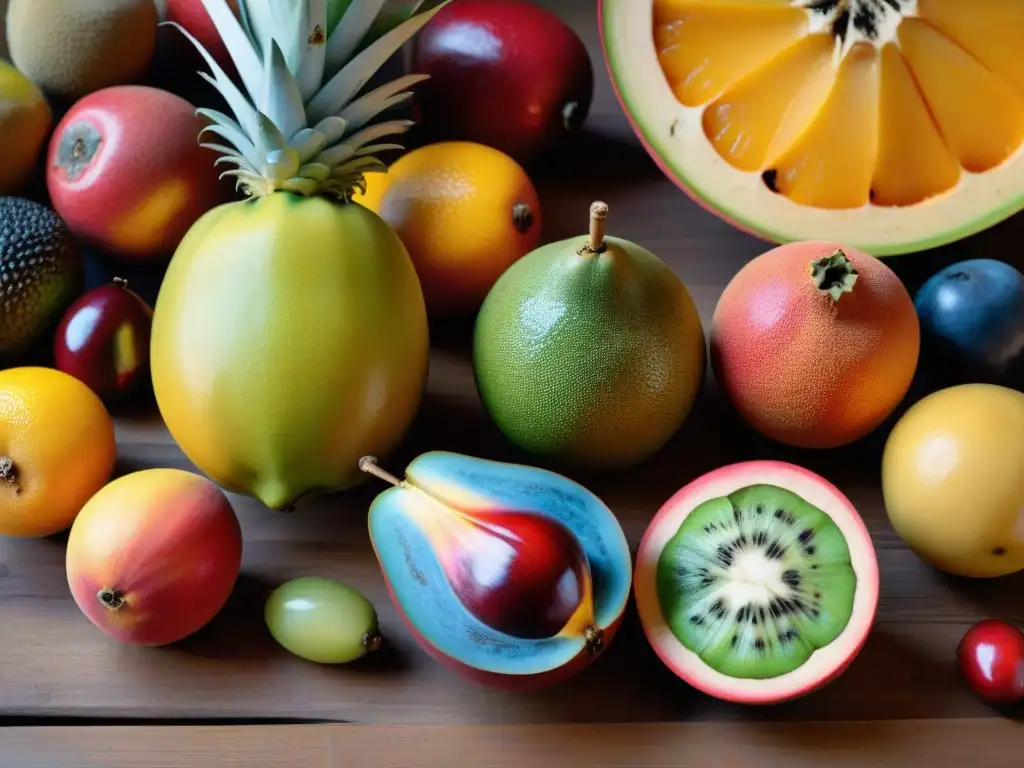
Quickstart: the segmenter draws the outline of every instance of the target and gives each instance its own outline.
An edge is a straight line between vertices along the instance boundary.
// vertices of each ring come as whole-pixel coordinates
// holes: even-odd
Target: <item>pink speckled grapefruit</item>
[[[633,585],[639,616],[648,640],[664,664],[686,683],[716,698],[747,704],[773,704],[810,693],[842,674],[861,650],[874,624],[879,594],[878,564],[872,541],[859,514],[840,490],[819,475],[792,464],[774,461],[751,461],[722,467],[697,478],[669,498],[651,522],[638,549]]]
[[[898,276],[883,262],[863,252],[832,242],[813,241],[786,244],[772,249],[746,264],[727,285],[716,306],[711,329],[711,356],[714,374],[731,403],[745,420],[762,434],[781,443],[804,448],[831,448],[854,442],[877,428],[901,402],[912,382],[919,357],[920,329],[912,298]]]

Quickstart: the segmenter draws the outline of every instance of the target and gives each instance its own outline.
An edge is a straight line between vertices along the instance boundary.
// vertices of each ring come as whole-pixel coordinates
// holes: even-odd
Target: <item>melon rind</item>
[[[951,191],[914,206],[898,207],[865,206],[847,210],[829,210],[800,205],[768,189],[757,174],[737,170],[720,157],[702,131],[702,107],[684,107],[674,95],[660,65],[653,39],[653,0],[598,0],[598,26],[604,57],[614,91],[637,137],[664,174],[699,204],[732,225],[762,239],[777,244],[803,240],[834,240],[879,257],[920,251],[952,243],[982,231],[1024,209],[1024,144],[1003,165],[982,174],[962,173],[961,181]]]
[[[879,574],[875,549],[866,527],[853,505],[836,487],[813,472],[788,463],[765,460],[732,464],[707,473],[682,488],[665,503],[651,522],[640,543],[634,576],[634,591],[640,621],[649,642],[663,663],[680,678],[695,688],[719,699],[749,704],[771,704],[794,698],[813,691],[841,674],[861,649],[874,624],[879,594]],[[852,612],[846,627],[832,643],[814,652],[808,661],[792,672],[770,679],[737,679],[717,672],[676,638],[662,612],[657,592],[657,565],[661,554],[688,514],[707,500],[728,495],[741,488],[756,484],[770,484],[787,489],[828,514],[846,538],[857,583]]]

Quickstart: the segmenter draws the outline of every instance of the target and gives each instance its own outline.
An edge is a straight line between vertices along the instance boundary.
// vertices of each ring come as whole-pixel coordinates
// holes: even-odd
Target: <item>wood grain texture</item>
[[[904,547],[888,526],[878,484],[880,452],[888,426],[849,449],[817,453],[782,449],[753,435],[726,407],[710,378],[691,418],[668,447],[642,468],[616,475],[574,475],[601,496],[618,515],[634,549],[656,509],[681,485],[716,466],[744,459],[772,457],[796,462],[822,473],[848,494],[869,525],[880,559],[882,582],[878,625],[860,656],[842,678],[813,696],[771,709],[749,710],[715,701],[686,687],[662,666],[644,640],[632,608],[619,637],[593,668],[552,692],[512,695],[479,688],[444,670],[419,650],[395,617],[367,537],[365,512],[376,485],[312,503],[289,515],[270,512],[251,500],[232,496],[245,533],[244,575],[224,612],[199,634],[170,648],[146,649],[117,644],[92,627],[74,605],[64,577],[64,537],[38,541],[0,541],[0,715],[190,718],[309,718],[392,724],[510,724],[723,721],[715,730],[645,731],[636,727],[591,729],[578,732],[608,752],[604,766],[629,763],[628,743],[648,744],[653,760],[665,762],[689,741],[737,750],[734,765],[752,764],[760,744],[774,742],[772,721],[932,721],[912,725],[842,726],[820,732],[854,734],[845,745],[896,738],[896,755],[923,748],[940,757],[957,746],[953,734],[973,743],[1017,733],[959,684],[952,662],[957,641],[971,622],[991,614],[1024,622],[1024,576],[977,583],[945,577],[928,568]],[[610,203],[609,231],[642,244],[665,259],[689,286],[706,325],[722,288],[741,265],[768,247],[702,211],[658,171],[634,137],[611,91],[598,44],[593,0],[545,1],[577,29],[589,47],[597,76],[595,101],[585,134],[545,164],[530,169],[541,195],[547,241],[585,232],[589,203],[598,197]],[[288,579],[312,574],[341,579],[364,591],[376,604],[389,645],[377,658],[338,669],[305,664],[275,645],[262,624],[262,605],[268,589]],[[474,387],[468,351],[470,323],[435,325],[429,390],[416,424],[393,467],[424,450],[442,448],[496,458],[527,460],[504,445],[482,412]],[[912,290],[938,268],[963,257],[996,256],[1023,265],[1024,216],[941,251],[888,260]],[[152,414],[119,415],[120,472],[155,466],[190,466]],[[248,765],[261,765],[259,742],[272,754],[287,743],[304,744],[305,735],[275,746],[276,736],[215,735],[192,730],[197,744],[223,744],[244,754]],[[441,750],[451,730],[333,730],[332,734],[364,733],[367,745],[422,733],[431,749]],[[55,750],[71,736],[14,730],[4,733],[5,744],[21,744],[32,735]],[[797,749],[778,766],[816,764]],[[533,755],[557,747],[563,737],[545,735]],[[122,737],[90,737],[105,745],[125,745]],[[802,737],[806,727],[795,725],[777,732]],[[613,743],[611,734],[623,734],[627,747]],[[194,746],[198,766],[207,747]],[[344,739],[332,735],[331,753]],[[174,745],[177,736],[153,736]]]
[[[369,765],[379,768],[449,768],[453,765],[471,765],[475,768],[518,768],[525,765],[598,768],[632,768],[639,765],[683,768],[771,766],[775,768],[844,768],[973,765],[995,768],[1018,766],[1022,726],[993,718],[870,723],[742,724],[731,723],[520,726],[373,726],[357,725],[22,728],[0,729],[0,759],[5,768],[314,768],[346,768]]]

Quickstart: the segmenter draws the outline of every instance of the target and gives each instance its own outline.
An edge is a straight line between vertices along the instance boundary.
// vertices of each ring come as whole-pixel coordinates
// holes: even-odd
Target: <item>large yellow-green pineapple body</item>
[[[309,491],[340,490],[363,480],[357,461],[367,453],[391,454],[416,415],[427,371],[429,348],[425,305],[413,265],[399,238],[382,219],[360,206],[283,193],[214,209],[193,228],[176,253],[161,287],[153,322],[151,363],[156,397],[169,430],[186,455],[217,482],[235,491],[254,495],[272,508],[284,507]]]
[[[256,497],[275,510],[288,507],[304,496],[346,489],[367,478],[357,465],[365,454],[388,455],[397,447],[415,417],[428,375],[429,341],[425,302],[415,268],[397,234],[377,215],[350,200],[354,191],[365,188],[364,173],[387,170],[375,153],[402,148],[379,140],[408,130],[410,122],[383,116],[411,94],[405,89],[425,78],[412,74],[370,90],[365,87],[373,75],[434,13],[414,14],[418,3],[406,4],[406,14],[384,13],[384,0],[352,0],[334,29],[327,28],[327,0],[239,0],[239,19],[224,0],[202,0],[239,71],[237,85],[192,37],[213,75],[202,73],[222,94],[232,114],[202,109],[210,125],[202,133],[225,143],[209,143],[251,199],[216,208],[195,224],[174,255],[155,304],[151,348],[153,385],[161,415],[183,452],[201,470],[228,489]]]

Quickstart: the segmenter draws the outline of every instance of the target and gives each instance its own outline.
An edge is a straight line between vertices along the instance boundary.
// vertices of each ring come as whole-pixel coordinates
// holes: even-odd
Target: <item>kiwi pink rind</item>
[[[879,580],[877,558],[871,538],[859,514],[845,495],[829,482],[815,473],[790,463],[764,460],[737,463],[714,470],[694,480],[675,493],[660,509],[647,528],[637,552],[633,586],[638,612],[645,635],[662,662],[683,681],[704,693],[723,700],[747,704],[771,704],[793,699],[815,691],[842,674],[859,653],[872,629],[877,611]],[[682,643],[673,632],[659,600],[657,575],[660,556],[688,515],[703,503],[755,485],[772,485],[795,494],[830,517],[845,538],[857,584],[850,616],[845,627],[832,642],[814,651],[806,662],[792,671],[777,676],[760,679],[743,679],[719,673]]]

